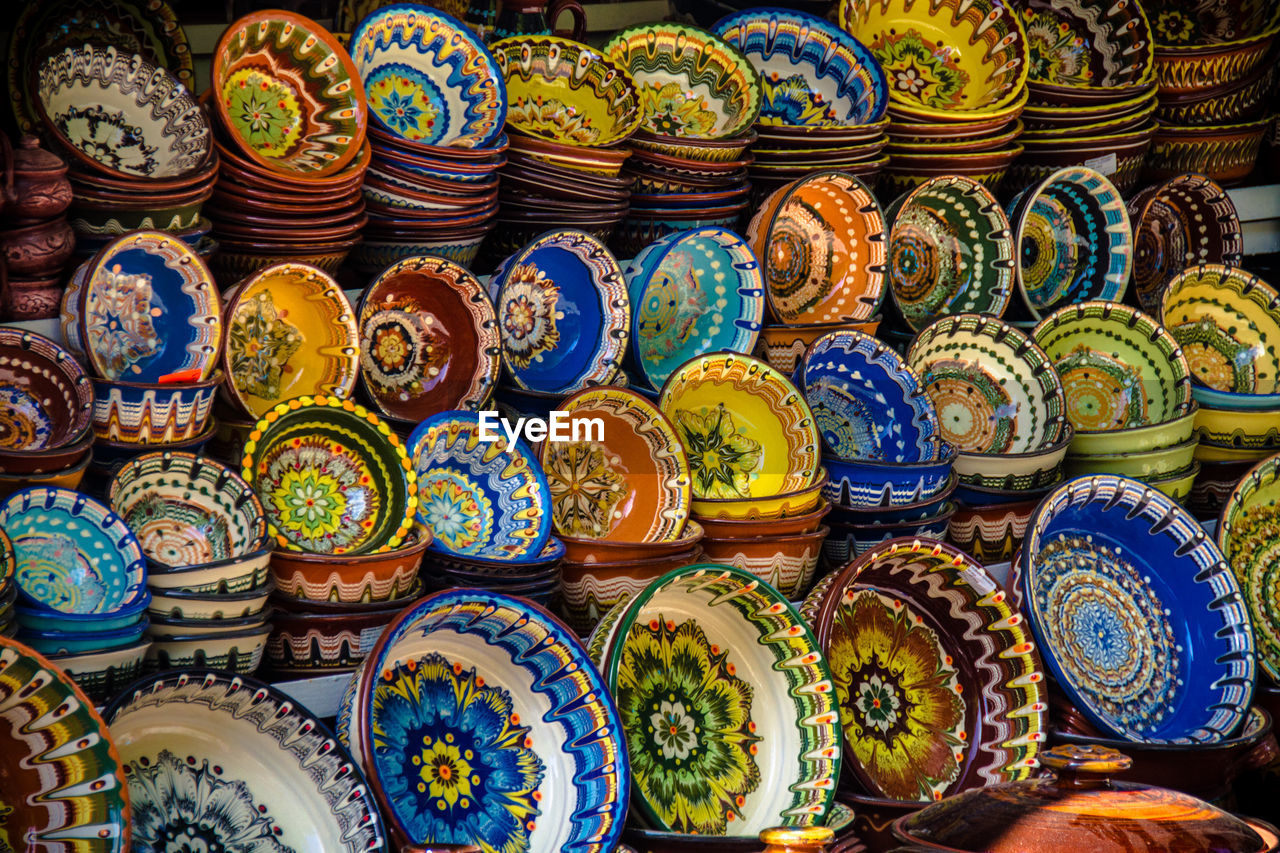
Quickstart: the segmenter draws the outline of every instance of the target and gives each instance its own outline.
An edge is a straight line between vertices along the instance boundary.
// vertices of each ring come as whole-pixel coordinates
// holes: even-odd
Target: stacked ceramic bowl
[[[1028,79],[1029,101],[1022,115],[1025,129],[1020,139],[1024,150],[1009,172],[1009,180],[1020,187],[1043,179],[1056,170],[1070,166],[1088,166],[1105,174],[1127,195],[1135,188],[1156,126],[1152,113],[1156,110],[1155,73],[1151,24],[1139,3],[1114,4],[1103,9],[1057,0],[1037,0],[1019,5],[1022,22],[1036,60]]]
[[[163,68],[112,47],[80,45],[50,56],[39,69],[31,98],[50,141],[68,161],[74,201],[68,213],[80,254],[88,255],[121,234],[138,229],[159,229],[196,246],[209,232],[208,222],[202,218],[202,206],[209,200],[219,168],[208,119],[191,93]]]
[[[128,683],[139,674],[149,648],[145,636],[150,595],[147,586],[147,566],[140,544],[125,522],[106,505],[77,491],[53,487],[37,487],[14,493],[0,505],[0,529],[5,535],[0,547],[12,546],[12,557],[0,553],[0,568],[12,559],[18,598],[12,606],[18,627],[17,638],[35,650],[55,660],[101,702],[112,689]]]
[[[345,49],[323,27],[308,18],[285,11],[271,10],[247,15],[226,28],[213,54],[211,91],[204,96],[213,119],[215,143],[222,162],[217,191],[209,211],[219,245],[213,266],[223,287],[263,267],[285,260],[309,263],[334,272],[358,242],[365,219],[360,187],[371,157],[366,137],[366,100],[355,68]]]
[[[16,603],[18,596],[18,587],[14,577],[16,569],[16,557],[11,541],[0,527],[0,637],[11,637],[17,632]]]
[[[760,8],[728,16],[715,24],[714,31],[744,54],[759,74],[763,92],[749,172],[757,200],[783,185],[817,171],[839,170],[857,176],[874,189],[879,172],[889,160],[884,154],[888,84],[878,61],[861,42],[820,18],[798,11]]]
[[[257,669],[269,629],[267,603],[273,585],[266,568],[269,552],[262,504],[243,479],[230,468],[206,458],[179,452],[154,452],[137,457],[120,468],[110,482],[108,494],[112,509],[137,537],[147,562],[147,584],[151,592],[149,637],[151,644],[149,655],[162,670],[186,666],[206,667],[247,674]]]
[[[1021,128],[1017,121],[1029,98],[1026,86],[1030,62],[1030,42],[1013,7],[995,0],[927,4],[923,6],[910,0],[842,0],[839,7],[840,27],[868,46],[883,68],[889,87],[889,162],[880,179],[885,198],[892,198],[931,178],[954,173],[971,178],[998,192],[1011,163],[1023,151],[1017,141]]]

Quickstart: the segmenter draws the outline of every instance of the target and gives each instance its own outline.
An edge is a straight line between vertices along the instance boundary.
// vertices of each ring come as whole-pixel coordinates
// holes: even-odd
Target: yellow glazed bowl
[[[1272,452],[1280,448],[1280,409],[1236,410],[1216,409],[1201,405],[1195,423],[1196,430],[1202,439],[1224,448],[1248,450],[1265,450]]]
[[[1187,441],[1194,431],[1199,405],[1193,400],[1184,414],[1164,422],[1125,429],[1105,431],[1076,431],[1068,452],[1074,456],[1088,456],[1157,450]]]
[[[1064,466],[1068,477],[1102,474],[1112,474],[1140,479],[1166,477],[1186,469],[1192,464],[1199,436],[1194,436],[1188,440],[1172,446],[1148,451],[1084,456],[1066,456]]]
[[[1200,463],[1193,460],[1191,467],[1183,471],[1178,471],[1166,477],[1148,478],[1144,480],[1147,484],[1163,492],[1174,500],[1181,502],[1188,496],[1200,471]]]
[[[1197,447],[1194,457],[1198,462],[1214,463],[1219,462],[1229,462],[1260,461],[1276,454],[1273,449],[1261,448],[1263,449],[1221,447],[1207,443],[1202,440]]]
[[[692,499],[691,504],[691,515],[698,518],[726,520],[751,520],[789,518],[803,515],[812,511],[819,503],[828,478],[825,469],[821,469],[818,478],[814,484],[790,493],[768,497],[736,500],[728,499]]]

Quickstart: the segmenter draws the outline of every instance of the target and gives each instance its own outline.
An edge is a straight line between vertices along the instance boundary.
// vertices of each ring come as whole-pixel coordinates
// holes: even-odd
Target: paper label
[[[1092,169],[1106,176],[1114,174],[1117,168],[1117,155],[1113,152],[1108,154],[1090,159],[1085,161],[1084,166]]]

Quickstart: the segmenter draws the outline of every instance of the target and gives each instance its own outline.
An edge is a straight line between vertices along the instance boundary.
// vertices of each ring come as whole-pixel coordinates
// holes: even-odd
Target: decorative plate
[[[417,520],[434,533],[430,550],[472,557],[526,561],[534,559],[548,541],[552,519],[550,490],[540,462],[522,438],[510,443],[495,418],[482,421],[475,412],[444,412],[420,423],[408,441],[418,489]]]
[[[1254,688],[1254,642],[1248,608],[1229,565],[1195,519],[1163,493],[1128,478],[1100,475],[1068,481],[1045,497],[1035,513],[1017,565],[1027,615],[1049,670],[1073,704],[1103,733],[1129,740],[1182,743],[1215,742],[1232,734],[1250,706]]]
[[[687,455],[672,424],[652,402],[633,391],[610,387],[584,390],[557,405],[568,416],[571,441],[542,441],[539,456],[549,487],[553,522],[559,535],[630,542],[667,542],[679,539],[689,515],[691,484]]]
[[[176,376],[186,383],[207,380],[218,364],[224,332],[219,291],[205,262],[186,242],[159,231],[138,231],[121,236],[98,253],[88,271],[76,305],[63,306],[76,316],[65,321],[77,323],[79,340],[95,373],[104,379],[155,384]]]
[[[689,459],[693,498],[739,500],[778,495],[803,489],[815,483],[821,474],[819,429],[808,404],[790,380],[761,360],[732,353],[719,353],[691,360],[669,376],[661,391],[659,407],[672,422]]]
[[[944,440],[965,452],[985,454],[1025,453],[1047,447],[1059,438],[1065,413],[1063,386],[1048,357],[1023,332],[994,318],[963,314],[943,317],[921,331],[911,345],[905,362],[918,376],[937,409]]]
[[[145,560],[138,541],[127,525],[106,506],[89,496],[64,488],[39,487],[22,490],[8,497],[0,507],[0,524],[13,544],[17,563],[15,578],[24,601],[39,611],[78,615],[96,614],[106,616],[135,606],[147,593]]]
[[[643,117],[637,86],[629,73],[587,46],[556,36],[519,36],[495,41],[490,47],[504,76],[508,101],[507,122],[513,129],[534,136],[569,145],[600,147],[623,141],[639,127]]]
[[[841,761],[840,713],[830,671],[814,637],[792,605],[780,593],[747,571],[719,565],[701,564],[678,569],[652,582],[629,603],[613,630],[602,669],[618,707],[632,765],[634,803],[655,829],[702,835],[752,834],[773,826],[822,823],[831,807]]]
[[[1274,394],[1280,391],[1280,296],[1269,284],[1246,272],[1216,264],[1203,264],[1183,270],[1169,282],[1161,297],[1160,320],[1181,346],[1189,364],[1193,379],[1211,389],[1244,394]]]
[[[264,507],[269,532],[280,549],[315,553],[354,554],[391,552],[405,539],[413,523],[417,506],[416,476],[404,444],[381,418],[350,401],[327,396],[302,396],[278,405],[258,422],[245,441],[242,477],[254,488]]]
[[[632,309],[631,346],[636,368],[632,376],[658,389],[675,369],[697,355],[718,351],[752,353],[760,333],[765,301],[762,271],[752,250],[737,234],[716,226],[666,234],[640,251],[624,270]]]
[[[617,374],[626,351],[631,319],[631,308],[621,270],[615,257],[597,238],[578,230],[558,230],[545,233],[505,262],[492,285],[498,288],[495,304],[505,368],[518,386],[529,390],[563,394],[610,382]]]
[[[710,32],[683,24],[663,22],[631,27],[616,34],[602,47],[602,53],[634,78],[640,101],[644,129],[665,136],[699,139],[720,139],[740,136],[749,131],[761,110],[761,80],[754,66],[737,48]]]
[[[941,542],[919,539],[895,539],[872,548],[844,569],[824,594],[816,620],[817,637],[830,665],[843,718],[845,755],[856,778],[870,793],[896,800],[934,801],[966,789],[1026,779],[1038,768],[1037,755],[1047,733],[1048,699],[1041,661],[1023,618],[1006,593],[971,556]]]
[[[1037,320],[1043,312],[1067,304],[1093,300],[1121,301],[1128,283],[1132,266],[1132,231],[1122,196],[1114,184],[1100,172],[1084,167],[1070,167],[1056,171],[1039,184],[1026,189],[1009,203],[1008,211],[1019,250],[1017,281],[1025,303]]]
[[[72,354],[44,336],[17,328],[2,328],[0,332],[0,413],[0,449],[32,451],[49,450],[71,445],[90,429],[94,398],[91,381]]]
[[[762,104],[758,121],[762,125],[805,127],[842,127],[872,124],[882,117],[888,102],[888,82],[878,60],[861,42],[819,17],[787,9],[753,9],[727,16],[716,23],[712,30],[747,57],[759,74],[762,90]]]
[[[284,10],[267,10],[243,16],[224,31],[217,45],[212,64],[212,99],[221,123],[241,152],[258,164],[275,172],[304,179],[331,175],[345,168],[359,153],[364,142],[367,114],[364,87],[347,51],[323,27],[308,18]]]
[[[818,172],[776,190],[762,204],[746,228],[746,239],[763,265],[768,304],[780,322],[789,324],[857,321],[874,316],[884,296],[885,221],[880,207],[870,190],[857,177],[841,172]]]
[[[107,47],[78,44],[48,57],[39,68],[34,91],[34,103],[43,125],[80,166],[115,177],[176,178],[205,166],[214,148],[209,122],[193,95],[167,72],[134,54]]]
[[[343,290],[330,275],[312,266],[286,262],[261,269],[223,295],[226,302],[226,344],[222,358],[227,391],[238,407],[253,418],[261,417],[282,401],[314,393],[348,398],[356,383],[359,365],[359,334],[354,311]]]
[[[1185,415],[1192,407],[1190,368],[1173,336],[1154,319],[1136,309],[1113,303],[1096,301],[1065,306],[1037,324],[1031,336],[1052,362],[1064,389],[1067,416],[1077,431],[1095,432],[1126,429],[1163,423]]]
[[[983,184],[959,174],[929,179],[906,196],[891,219],[887,262],[891,297],[906,323],[917,331],[944,314],[973,313],[1002,317],[1013,290],[1017,252],[1009,221],[995,198]]]
[[[1141,6],[1135,3],[1082,2],[1078,0],[1032,0],[1018,7],[1027,38],[1030,64],[1028,81],[1067,87],[1107,88],[1149,82],[1154,79],[1154,44],[1149,24]]]
[[[1276,477],[1280,467],[1280,456],[1274,456],[1261,462],[1241,479],[1223,505],[1218,523],[1216,541],[1227,563],[1231,566],[1250,612],[1259,665],[1273,681],[1280,677],[1280,601],[1271,591],[1276,588],[1276,572],[1280,565],[1277,555],[1280,539],[1280,482]]]
[[[475,844],[483,850],[537,853],[613,853],[627,813],[630,772],[620,719],[601,677],[572,631],[538,606],[526,600],[479,590],[452,590],[429,596],[404,611],[386,628],[362,668],[349,716],[376,797],[399,834],[416,845]]]
[[[866,333],[848,330],[830,333],[817,339],[809,348],[801,363],[802,390],[817,422],[826,449],[839,458],[901,463],[935,460],[941,452],[941,430],[936,409],[916,375],[888,345]]]
[[[370,115],[378,123],[403,139],[442,147],[485,148],[503,132],[507,106],[505,84],[492,54],[467,26],[444,12],[418,5],[395,4],[372,11],[356,28],[351,41],[351,56],[364,86]]]
[[[492,302],[479,280],[463,267],[444,258],[427,256],[402,259],[378,275],[360,295],[359,324],[361,381],[375,405],[386,415],[416,422],[442,411],[454,409],[479,409],[488,401],[498,377],[501,357],[500,336]]]
[[[320,850],[329,853],[375,853],[386,845],[382,821],[359,766],[325,726],[296,701],[264,683],[225,672],[192,670],[160,673],[135,683],[105,710],[123,763],[133,810],[132,832],[135,849],[145,851],[184,849],[265,851]]]
[[[94,705],[64,670],[23,644],[0,636],[0,720],[4,721],[0,738],[0,780],[4,781],[5,838],[8,849],[41,850],[50,853],[122,853],[129,850],[133,815],[120,759],[105,722],[94,709]]]

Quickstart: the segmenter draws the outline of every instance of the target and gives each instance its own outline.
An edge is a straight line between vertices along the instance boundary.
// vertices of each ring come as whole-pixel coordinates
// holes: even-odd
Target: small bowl
[[[768,324],[761,327],[754,355],[766,361],[784,375],[792,375],[809,346],[818,339],[832,332],[855,331],[874,336],[877,332],[882,318],[878,315],[864,321],[845,323],[783,324]]]
[[[1032,514],[1039,503],[1039,496],[1027,500],[976,506],[959,504],[951,518],[946,537],[949,542],[984,563],[1011,561],[1017,553],[1026,534]]]
[[[609,564],[617,562],[665,558],[671,555],[692,550],[703,539],[704,531],[700,523],[692,519],[686,522],[684,529],[678,538],[660,542],[627,542],[605,539],[593,539],[559,536],[565,547],[564,561],[568,562]]]
[[[72,632],[19,628],[21,641],[39,653],[47,655],[76,655],[117,650],[135,645],[142,641],[148,626],[148,620],[144,616],[123,627],[92,631],[76,631]]]
[[[405,608],[407,600],[372,602],[377,606],[356,611],[332,612],[313,612],[276,610],[272,618],[271,635],[266,645],[264,662],[275,674],[317,675],[350,670],[363,661],[372,649],[374,641],[390,621]]]
[[[1201,441],[1211,445],[1240,450],[1257,451],[1264,450],[1273,452],[1280,447],[1280,409],[1230,410],[1218,409],[1205,405],[1201,405],[1195,419],[1195,430]]]
[[[1186,501],[1196,483],[1201,470],[1201,465],[1199,461],[1193,460],[1192,464],[1187,468],[1165,475],[1141,478],[1143,482],[1157,489],[1176,501],[1182,503]]]
[[[146,660],[162,669],[210,669],[221,670],[240,675],[250,675],[259,667],[271,628],[264,626],[227,634],[207,636],[197,635],[174,635],[154,636]]]
[[[770,584],[789,600],[798,600],[806,594],[812,584],[825,541],[831,530],[824,525],[805,533],[744,538],[713,539],[707,538],[702,539],[703,559],[707,562],[733,566],[748,571]]]
[[[1054,483],[1061,477],[1061,466],[1074,436],[1074,428],[1063,416],[1056,437],[1048,445],[1033,451],[990,454],[958,453],[954,468],[962,485],[1008,491],[1025,491],[1041,489]]]
[[[1155,70],[1162,95],[1192,93],[1220,85],[1225,81],[1243,79],[1263,64],[1279,30],[1271,21],[1266,21],[1260,31],[1236,34],[1241,37],[1204,44],[1172,44],[1159,41],[1164,35],[1157,31],[1158,42],[1155,52]]]
[[[1193,400],[1191,405],[1182,413],[1166,421],[1123,429],[1093,432],[1093,431],[1075,430],[1068,452],[1075,456],[1092,456],[1119,453],[1157,450],[1187,441],[1193,432],[1200,405]]]
[[[262,611],[245,616],[211,619],[151,615],[149,633],[152,638],[176,635],[210,637],[263,627],[274,614],[273,608],[265,607]]]
[[[732,520],[756,520],[793,517],[810,513],[822,500],[829,476],[824,468],[820,468],[818,476],[814,483],[791,492],[772,496],[741,499],[692,499],[690,505],[691,516],[701,518]]]
[[[91,384],[83,369],[70,352],[42,335],[14,328],[0,328],[0,398],[6,402],[6,432],[0,454],[0,470],[8,470],[11,457],[21,457],[32,451],[54,451],[74,444],[84,436],[90,425],[93,397]]]
[[[1272,115],[1241,123],[1195,126],[1180,126],[1161,124],[1153,136],[1143,175],[1145,181],[1160,181],[1188,172],[1203,175],[1225,186],[1238,184],[1253,172],[1273,120]]]
[[[413,589],[427,548],[431,541],[430,531],[416,524],[399,548],[384,553],[336,556],[289,551],[273,551],[270,560],[270,571],[275,580],[278,597],[305,600],[355,604],[383,602],[400,598]]]
[[[142,675],[146,654],[150,646],[150,640],[143,639],[138,642],[117,648],[73,654],[51,656],[51,660],[70,676],[92,701],[103,704],[113,698]]]
[[[123,444],[149,445],[172,444],[185,441],[203,433],[209,426],[213,403],[218,390],[224,384],[222,371],[216,371],[207,381],[185,384],[156,384],[116,381],[94,378],[93,429],[97,439]]]
[[[904,522],[913,522],[934,517],[940,513],[943,507],[955,494],[960,485],[958,477],[953,472],[946,486],[936,494],[920,501],[892,506],[860,506],[852,507],[832,506],[830,515],[827,520],[828,524],[852,525],[857,526],[876,524],[896,524]]]
[[[1148,451],[1082,456],[1067,455],[1064,460],[1064,468],[1068,477],[1085,476],[1097,474],[1112,474],[1145,480],[1150,478],[1159,479],[1187,469],[1191,466],[1199,437],[1194,436],[1189,440],[1170,446]]]
[[[0,500],[24,489],[40,487],[59,488],[73,490],[78,490],[92,460],[92,455],[86,446],[84,454],[78,461],[68,467],[44,473],[11,474],[7,473],[0,474]]]
[[[937,513],[927,518],[889,523],[855,524],[844,524],[831,521],[831,531],[823,546],[823,555],[828,565],[839,567],[843,566],[875,547],[891,539],[907,538],[945,540],[956,506],[955,502],[944,502]]]
[[[694,519],[702,528],[705,535],[726,539],[750,538],[775,535],[780,536],[807,533],[816,530],[832,510],[831,504],[822,499],[814,510],[804,514],[770,519],[722,519],[700,518]]]
[[[178,568],[169,567],[154,563],[149,563],[147,581],[149,588],[156,592],[171,590],[181,592],[204,594],[237,593],[262,586],[270,576],[268,566],[270,557],[276,553],[265,547],[236,558],[214,563]]]
[[[18,622],[25,628],[33,630],[69,634],[78,634],[120,630],[136,624],[143,616],[151,600],[151,593],[146,590],[127,605],[107,614],[64,613],[36,607],[17,606],[15,610]]]
[[[267,583],[259,587],[236,593],[193,593],[167,589],[152,590],[152,602],[147,610],[153,619],[172,619],[210,621],[234,620],[257,616],[265,609],[269,596],[275,587],[270,578]]]
[[[957,449],[945,443],[938,459],[919,462],[882,462],[869,460],[839,459],[828,457],[824,459],[829,478],[823,494],[834,507],[890,507],[926,501],[935,498],[950,484],[953,466],[957,458]]]
[[[560,611],[570,625],[582,636],[588,636],[604,616],[621,603],[639,594],[653,581],[676,569],[699,562],[702,553],[700,548],[694,548],[664,555],[638,559],[583,563],[567,561],[560,564]]]
[[[1018,7],[1029,45],[1032,67],[1027,81],[1065,87],[1107,88],[1146,84],[1154,78],[1153,41],[1151,27],[1140,5],[1124,3],[1104,6],[1084,6],[1061,0],[1037,0]]]

